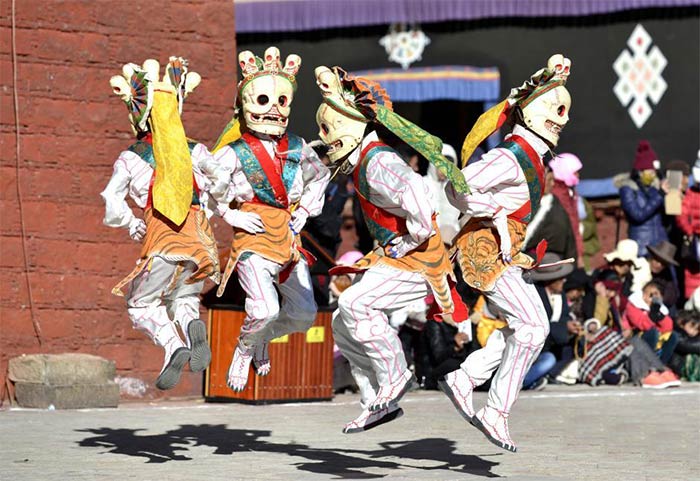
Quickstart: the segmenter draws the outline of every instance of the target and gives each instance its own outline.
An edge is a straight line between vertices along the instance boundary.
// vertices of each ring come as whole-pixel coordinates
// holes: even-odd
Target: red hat
[[[647,140],[643,140],[638,143],[633,166],[633,170],[641,171],[649,169],[654,169],[654,161],[659,160],[657,155]]]

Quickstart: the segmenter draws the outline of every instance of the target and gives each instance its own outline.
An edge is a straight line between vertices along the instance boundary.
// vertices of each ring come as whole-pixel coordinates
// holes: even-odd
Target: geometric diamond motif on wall
[[[651,103],[655,105],[659,103],[668,86],[662,75],[663,71],[667,64],[667,59],[656,45],[650,48],[653,40],[642,25],[638,24],[626,42],[629,50],[625,47],[612,66],[618,76],[618,80],[613,88],[613,92],[624,107],[628,107],[628,113],[638,129],[642,127],[651,115],[653,111]]]

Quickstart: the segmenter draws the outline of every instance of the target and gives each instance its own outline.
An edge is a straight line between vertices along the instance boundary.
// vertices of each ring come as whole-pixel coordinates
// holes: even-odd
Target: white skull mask
[[[560,85],[553,89],[546,92],[533,100],[525,107],[522,110],[524,121],[527,128],[555,147],[558,143],[560,133],[569,120],[569,114],[571,103],[571,97],[566,87]]]
[[[249,129],[259,133],[271,135],[283,135],[287,128],[294,91],[292,84],[286,78],[275,75],[266,75],[254,79],[248,83],[242,93],[241,103],[246,124]]]
[[[251,51],[244,51],[239,54],[239,63],[241,67],[243,79],[239,85],[240,93],[240,100],[246,126],[249,130],[263,134],[276,136],[283,135],[287,128],[296,82],[295,77],[301,65],[301,59],[298,55],[292,54],[287,57],[283,65],[280,60],[280,51],[275,47],[269,47],[262,58],[255,57]]]
[[[317,110],[316,119],[319,129],[319,135],[322,140],[329,148],[327,154],[331,162],[335,163],[345,157],[358,147],[362,141],[367,123],[362,121],[351,118],[338,112],[323,102]]]

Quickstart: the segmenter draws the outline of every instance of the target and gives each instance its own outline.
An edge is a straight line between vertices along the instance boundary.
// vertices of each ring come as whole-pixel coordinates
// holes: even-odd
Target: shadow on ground
[[[78,442],[79,446],[107,448],[102,454],[111,453],[146,458],[148,463],[163,463],[173,461],[187,461],[193,459],[187,455],[190,447],[205,446],[214,448],[214,454],[225,455],[250,451],[285,454],[295,458],[305,458],[305,461],[292,463],[297,469],[308,472],[331,475],[338,479],[368,479],[381,478],[389,475],[366,472],[367,469],[400,470],[404,468],[423,470],[442,470],[452,473],[464,473],[486,477],[499,477],[490,471],[497,463],[472,455],[466,455],[455,452],[455,442],[444,438],[427,438],[416,440],[383,442],[380,449],[357,450],[353,449],[314,448],[307,445],[295,443],[278,443],[263,439],[271,436],[271,431],[230,429],[225,425],[183,425],[176,429],[154,435],[143,435],[137,434],[144,429],[124,429],[98,428],[78,430],[76,431],[93,434]]]

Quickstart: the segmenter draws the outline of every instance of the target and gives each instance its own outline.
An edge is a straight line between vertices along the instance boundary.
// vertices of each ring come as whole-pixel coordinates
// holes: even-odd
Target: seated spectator
[[[514,332],[509,329],[502,313],[497,310],[495,306],[490,305],[481,294],[471,311],[470,320],[472,324],[476,324],[476,334],[479,345],[484,348],[488,342],[492,342],[491,349],[503,350],[505,346],[505,339]],[[550,372],[556,361],[554,355],[548,352],[542,352],[531,367],[523,382],[523,389],[543,390],[547,383],[546,375]],[[489,341],[489,339],[495,331],[497,333],[493,340]],[[461,326],[467,326],[466,322],[458,324]]]
[[[495,313],[489,309],[489,304],[484,296],[480,295],[471,311],[470,318],[471,322],[476,325],[476,337],[480,348],[485,346],[489,337],[493,331],[507,327],[507,322],[500,317],[497,312]]]
[[[675,317],[676,309],[676,304],[679,298],[679,292],[675,275],[675,272],[671,266],[679,266],[678,262],[675,261],[676,247],[667,241],[663,241],[659,244],[654,246],[647,246],[647,257],[653,281],[662,286],[661,292],[664,305],[668,307],[670,312],[671,317]]]
[[[620,305],[622,301],[622,294],[621,296],[622,284],[621,279],[616,270],[608,268],[595,273],[594,280],[594,289],[586,293],[583,300],[583,312],[586,319],[594,318],[600,321],[602,325],[613,329],[618,332],[622,332],[621,323],[621,319],[622,315]]]
[[[638,243],[640,256],[646,256],[646,245],[656,245],[668,238],[663,225],[664,203],[664,193],[657,175],[654,163],[658,161],[658,157],[647,140],[641,140],[638,145],[630,178],[624,182],[619,191],[621,206],[626,215],[629,224],[628,237]]]
[[[622,283],[622,287],[621,291],[623,308],[627,297],[629,297],[633,291],[640,291],[645,284],[651,280],[651,275],[646,260],[638,257],[639,246],[634,240],[628,239],[623,239],[618,242],[615,249],[611,252],[604,255],[604,259],[609,263],[603,268],[611,268],[617,273]]]
[[[636,385],[640,385],[644,388],[659,389],[680,386],[680,382],[678,378],[659,358],[655,352],[640,336],[632,336],[627,339],[633,347],[626,364],[626,368],[630,375],[630,380]]]
[[[598,319],[592,318],[584,323],[583,330],[585,340],[583,344],[583,354],[579,371],[579,381],[595,386],[600,384],[619,385],[627,381],[629,375],[624,365],[633,349],[629,342],[625,339],[615,330],[601,324]]]
[[[700,314],[696,311],[684,311],[679,312],[678,320],[676,324],[675,331],[678,336],[678,342],[670,362],[670,366],[676,374],[689,381],[700,381]]]
[[[591,290],[591,279],[582,268],[577,268],[566,279],[564,286],[564,291],[569,310],[569,317],[573,320],[575,320],[582,324],[587,318],[584,313],[583,305],[583,301],[586,295]]]
[[[651,281],[644,286],[641,293],[636,292],[631,295],[621,321],[623,335],[628,338],[632,335],[639,333],[644,341],[658,354],[662,363],[667,364],[670,360],[671,356],[678,341],[677,336],[673,331],[673,322],[668,313],[668,309],[663,303],[660,286],[655,281]]]
[[[571,318],[569,312],[569,304],[564,292],[565,279],[574,269],[573,264],[568,263],[550,267],[542,268],[531,271],[531,277],[543,303],[550,322],[550,332],[538,360],[549,360],[549,370],[542,375],[556,376],[566,364],[572,360],[574,344],[581,330],[581,323],[577,320]],[[559,255],[547,252],[542,259],[543,264],[555,263],[562,260]],[[523,387],[528,386],[524,382]]]
[[[397,310],[390,314],[389,319],[389,325],[398,331],[398,336],[401,342],[407,366],[416,376],[417,379],[421,380],[426,376],[425,372],[428,368],[427,354],[424,349],[423,334],[427,320],[428,307],[432,302],[432,295],[427,299],[419,299],[401,309]]]
[[[445,322],[439,322],[431,319],[426,322],[424,332],[429,367],[425,370],[424,389],[437,389],[437,380],[448,373],[458,369],[460,365],[467,357],[469,344],[471,340],[468,332],[460,332],[459,328]]]

